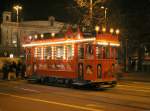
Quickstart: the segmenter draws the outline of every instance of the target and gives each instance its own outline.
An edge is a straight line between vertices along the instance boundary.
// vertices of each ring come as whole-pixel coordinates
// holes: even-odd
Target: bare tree
[[[107,1],[105,0],[75,0],[76,3],[78,8],[81,8],[79,9],[84,11],[81,11],[85,13],[82,13],[82,16],[80,22],[82,25],[88,26],[92,26],[96,25],[103,24],[104,20],[104,12],[102,8],[100,7]]]

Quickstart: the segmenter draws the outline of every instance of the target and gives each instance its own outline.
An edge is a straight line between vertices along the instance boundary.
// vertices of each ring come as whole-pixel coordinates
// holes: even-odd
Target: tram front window
[[[102,59],[103,55],[102,54],[102,46],[98,45],[96,48],[96,53],[97,59]]]
[[[109,54],[110,56],[109,52],[110,53],[109,51],[109,47],[107,46],[103,46],[102,49],[103,59],[105,59],[109,58]]]
[[[79,59],[84,59],[84,47],[81,45],[79,45],[78,50],[78,55]]]
[[[66,54],[67,56],[67,60],[72,60],[74,55],[74,50],[72,45],[67,45],[67,50],[66,48],[67,52]]]
[[[97,59],[106,59],[110,58],[110,51],[109,46],[102,46],[98,45],[96,48],[96,53]]]

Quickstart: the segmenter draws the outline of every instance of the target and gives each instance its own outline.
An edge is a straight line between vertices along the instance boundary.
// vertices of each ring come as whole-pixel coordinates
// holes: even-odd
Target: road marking
[[[102,108],[102,106],[95,104],[88,104],[85,106],[92,107],[97,107]]]
[[[142,88],[143,89],[150,90],[150,88],[148,87],[142,86],[138,86],[126,85],[117,85],[120,86],[129,87],[141,89]]]
[[[20,89],[31,92],[40,93],[40,91],[31,89],[25,88],[20,88]]]
[[[85,106],[93,106],[91,107],[96,106],[98,105],[93,104],[88,104]]]
[[[51,104],[62,106],[72,108],[84,110],[91,111],[104,111],[102,110],[93,108],[89,108],[82,106],[75,105],[71,104],[62,103],[53,101],[50,101],[39,99],[28,97],[23,96],[19,96],[7,93],[0,93],[2,95],[14,97],[16,98],[28,100],[36,102],[41,102]]]
[[[147,92],[150,92],[149,88],[137,89],[137,88],[140,88],[138,87],[136,88],[136,87],[133,86],[128,86],[128,85],[118,85],[118,86],[124,86],[124,87],[118,87],[119,89],[125,89],[126,90],[142,91],[142,92],[146,92],[147,93]],[[128,89],[126,89],[128,87]],[[125,88],[126,87],[126,88]],[[131,88],[131,89],[130,89]]]

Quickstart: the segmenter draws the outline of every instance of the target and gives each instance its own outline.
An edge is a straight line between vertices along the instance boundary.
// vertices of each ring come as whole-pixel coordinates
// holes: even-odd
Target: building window
[[[9,16],[6,16],[6,19],[4,20],[9,21]]]

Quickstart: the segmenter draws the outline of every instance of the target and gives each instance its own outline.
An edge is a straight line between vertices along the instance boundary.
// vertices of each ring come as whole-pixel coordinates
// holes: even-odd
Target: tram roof
[[[81,35],[80,34],[79,38],[77,34],[69,37],[66,35],[64,35],[64,37],[54,35],[56,36],[54,37],[52,37],[52,36],[48,38],[44,39],[36,39],[32,40],[28,43],[27,44],[23,44],[23,47],[30,47],[39,46],[54,45],[72,44],[79,43],[86,43],[91,42],[102,45],[107,45],[120,46],[120,44],[118,40],[118,37],[116,35],[108,34],[100,34],[95,37],[93,36],[89,37],[85,36],[84,37]]]

